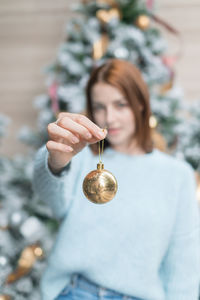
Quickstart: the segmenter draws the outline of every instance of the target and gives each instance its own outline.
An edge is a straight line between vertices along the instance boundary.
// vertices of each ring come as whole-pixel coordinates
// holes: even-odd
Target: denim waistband
[[[99,285],[89,280],[82,275],[80,274],[74,274],[72,277],[71,283],[73,287],[77,287],[85,290],[97,296],[122,296],[120,297],[124,300],[140,300],[140,299],[126,295],[123,294],[107,288],[99,286]]]

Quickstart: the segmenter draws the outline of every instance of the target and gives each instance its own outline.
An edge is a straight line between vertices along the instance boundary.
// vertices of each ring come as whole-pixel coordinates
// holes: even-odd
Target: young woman
[[[149,125],[149,118],[151,114],[148,89],[136,67],[127,61],[112,59],[95,69],[92,73],[86,89],[87,103],[87,116],[70,113],[60,113],[57,121],[48,125],[49,141],[36,154],[33,184],[35,192],[50,205],[55,216],[61,221],[60,228],[41,281],[41,290],[42,300],[88,299],[183,300],[198,300],[200,275],[199,213],[195,193],[195,181],[192,169],[188,163],[176,159],[154,148]],[[103,161],[105,168],[113,173],[118,182],[118,191],[114,198],[106,204],[95,204],[86,199],[82,190],[82,183],[86,175],[95,168],[98,161],[98,141],[105,139]]]

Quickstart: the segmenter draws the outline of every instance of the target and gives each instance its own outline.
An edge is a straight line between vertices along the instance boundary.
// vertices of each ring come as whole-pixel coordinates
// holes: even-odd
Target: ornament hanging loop
[[[104,168],[104,164],[101,162],[97,164],[97,169],[99,170],[103,170]]]

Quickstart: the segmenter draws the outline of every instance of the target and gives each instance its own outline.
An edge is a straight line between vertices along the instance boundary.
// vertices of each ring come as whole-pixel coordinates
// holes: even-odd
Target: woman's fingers
[[[99,127],[83,115],[74,114],[68,113],[60,113],[57,121],[48,125],[47,129],[49,137],[49,141],[46,143],[46,147],[49,153],[49,158],[48,163],[52,170],[57,171],[63,168],[72,158],[75,155],[79,152],[89,143],[93,144],[94,143],[106,137],[107,131],[104,131]]]
[[[80,114],[78,118],[77,116],[75,121],[74,115],[73,118],[66,117],[60,118],[59,118],[56,124],[60,127],[71,132],[75,135],[79,137],[79,139],[83,139],[88,141],[93,140],[94,140],[95,137],[98,140],[102,139],[105,137],[106,133],[101,130],[103,129],[101,129],[86,117],[81,115]]]
[[[101,139],[105,137],[105,134],[99,126],[98,126],[86,117],[83,115],[79,115],[76,117],[76,121],[80,124],[84,126],[95,136],[99,139]]]
[[[50,152],[55,152],[53,151],[58,152],[56,151],[60,152],[69,153],[73,151],[73,148],[68,145],[62,144],[64,143],[60,143],[50,140],[46,143],[47,150]]]
[[[107,131],[104,131],[86,117],[82,115],[73,114],[69,113],[63,113],[58,115],[60,116],[57,121],[48,125],[47,129],[49,136],[49,140],[46,145],[47,149],[51,154],[56,155],[56,152],[65,153],[72,153],[69,155],[74,155],[80,151],[88,143],[93,144],[106,137]]]
[[[76,144],[80,142],[79,138],[73,134],[69,131],[59,126],[55,123],[50,123],[47,128],[49,136],[52,140],[55,140],[62,143],[63,142],[67,142],[71,144]]]
[[[70,131],[73,136],[77,136],[79,139],[87,140],[87,141],[92,138],[92,135],[87,128],[84,127],[76,122],[74,122],[71,118],[65,117],[66,118],[59,119],[56,125],[64,130],[68,131],[69,133]]]
[[[62,123],[64,124],[66,119],[68,119],[68,118],[81,125],[85,128],[95,137],[99,140],[99,139],[103,139],[105,137],[106,133],[102,131],[102,129],[89,119],[85,116],[81,114],[64,113],[60,113],[59,116],[57,123],[60,127],[60,123],[62,127]]]
[[[74,151],[74,153],[76,153],[81,149],[88,143],[93,143],[93,139],[90,139],[90,141],[83,139],[78,138],[77,136],[68,130],[61,127],[54,123],[50,123],[47,128],[50,141],[48,142],[47,149],[52,151],[51,152],[55,151],[64,152],[69,152]],[[49,143],[51,141],[54,143]],[[66,146],[71,146],[69,147],[64,147]]]

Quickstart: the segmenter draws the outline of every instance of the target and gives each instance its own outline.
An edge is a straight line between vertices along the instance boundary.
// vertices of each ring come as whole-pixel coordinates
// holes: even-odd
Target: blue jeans
[[[54,300],[78,300],[82,299],[89,300],[101,300],[105,299],[124,300],[143,300],[138,298],[137,298],[126,295],[116,292],[113,290],[102,287],[86,279],[86,278],[79,274],[75,274],[72,279],[71,283],[63,289],[59,296]]]

